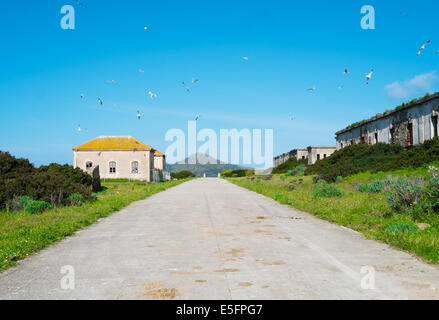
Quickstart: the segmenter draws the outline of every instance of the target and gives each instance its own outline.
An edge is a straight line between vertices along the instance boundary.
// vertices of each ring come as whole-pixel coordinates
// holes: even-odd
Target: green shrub
[[[39,201],[33,200],[29,202],[28,202],[24,209],[27,212],[33,214],[42,213],[40,212],[46,211],[53,208],[53,205],[44,201]]]
[[[330,156],[317,162],[305,170],[305,175],[319,175],[320,177],[328,182],[335,182],[338,177],[344,177],[365,171],[379,171],[382,165],[393,162],[398,154],[404,152],[404,150],[401,146],[395,145],[389,145],[380,143],[372,146],[364,144],[354,145],[346,147],[334,153]]]
[[[314,198],[325,197],[339,197],[343,196],[343,192],[340,189],[334,185],[329,184],[324,181],[319,184],[315,185],[314,188],[313,196]]]
[[[70,201],[70,205],[73,206],[81,206],[85,201],[84,202],[84,198],[81,194],[77,193],[74,193],[69,196],[68,199]]]
[[[429,209],[435,212],[439,212],[439,176],[438,169],[432,166],[433,167],[429,167],[429,172],[427,176],[427,181],[425,187],[425,192],[423,200],[423,202],[428,208]]]
[[[287,171],[285,175],[286,177],[291,176],[295,176],[300,174],[304,172],[306,168],[305,165],[301,164],[292,169]]]
[[[273,167],[272,173],[275,174],[284,174],[290,171],[290,170],[295,171],[298,166],[303,166],[304,168],[307,164],[307,160],[305,159],[297,160],[297,158],[296,157],[292,157],[285,162],[278,166],[274,168]]]
[[[87,186],[91,186],[92,184],[92,177],[81,169],[79,168],[73,168],[72,166],[65,164],[66,165],[55,164],[57,163],[53,163],[48,166],[41,166],[41,167],[37,169],[41,172],[55,172],[60,173],[64,175],[69,178],[72,182],[82,184]]]
[[[54,205],[69,205],[68,197],[72,194],[77,193],[81,194],[86,200],[90,199],[91,191],[91,177],[80,169],[73,169],[73,167],[66,165],[63,166],[54,164],[37,169],[25,159],[18,159],[5,152],[0,152],[0,208],[4,208],[7,203],[12,210],[20,210],[24,208],[23,203],[19,203],[18,199],[23,196],[27,196],[32,199],[51,203]]]
[[[409,232],[414,232],[418,231],[418,227],[415,226],[411,224],[402,222],[403,223],[393,224],[387,227],[385,232],[386,232],[387,235],[395,235],[400,233]]]
[[[319,175],[323,179],[329,182],[335,182],[338,176],[346,177],[360,172],[369,171],[374,173],[382,171],[391,171],[410,167],[417,168],[429,163],[439,160],[439,136],[433,139],[426,141],[422,144],[408,151],[397,145],[391,145],[380,143],[373,145],[362,144],[349,146],[342,149],[336,152],[329,157],[320,161],[309,167],[305,171],[305,175]]]
[[[221,172],[221,176],[224,177],[238,177],[253,176],[254,174],[254,170],[239,169],[237,170],[229,169],[231,170],[228,170]]]
[[[424,181],[420,178],[415,177],[409,179],[405,177],[403,178],[396,179],[390,182],[386,196],[390,207],[397,211],[412,210],[418,205],[420,204],[420,201],[423,196],[423,187]]]
[[[387,179],[376,179],[373,183],[369,184],[361,185],[358,187],[358,191],[362,192],[375,193],[379,193],[383,191],[391,184],[391,180]]]
[[[171,173],[171,177],[178,180],[194,177],[196,176],[191,172],[187,170],[182,170],[184,171],[177,172],[173,172]]]

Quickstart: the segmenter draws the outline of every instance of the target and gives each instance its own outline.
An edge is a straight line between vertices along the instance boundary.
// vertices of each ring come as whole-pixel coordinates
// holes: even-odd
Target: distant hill
[[[191,171],[193,173],[197,176],[202,176],[205,172],[207,177],[215,177],[221,172],[232,169],[232,170],[243,169],[251,169],[237,165],[223,163],[220,161],[204,154],[197,153],[190,156],[184,160],[184,163],[166,164],[167,167],[167,171],[173,172],[177,172],[185,170]],[[191,161],[192,163],[194,162],[197,164],[189,164],[189,159],[197,161]]]

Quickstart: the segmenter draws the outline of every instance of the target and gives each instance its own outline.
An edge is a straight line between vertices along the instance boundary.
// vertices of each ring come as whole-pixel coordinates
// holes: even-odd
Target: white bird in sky
[[[198,82],[200,80],[193,78],[192,79],[192,83],[194,83],[194,84]]]
[[[137,111],[137,117],[139,121],[141,119],[141,115],[140,111]]]
[[[293,121],[294,119],[292,115],[290,115],[289,118],[290,121]]]
[[[344,74],[348,74],[351,73],[347,70],[349,69],[345,69]]]
[[[245,56],[242,58],[246,61],[250,60],[249,59],[249,58]]]
[[[369,84],[369,80],[370,80],[374,72],[373,68],[370,73],[366,75],[366,84]]]
[[[84,94],[80,94],[81,99],[84,99],[85,97],[85,95]]]
[[[307,91],[314,91],[317,89],[314,87],[310,88],[308,88]]]
[[[118,104],[116,103],[115,102],[114,107],[118,107]]]
[[[149,94],[151,99],[153,99],[157,97],[157,94],[155,94],[151,91],[148,91],[148,95]]]
[[[195,122],[196,121],[202,116],[199,114],[197,114],[195,118]]]
[[[107,82],[113,84],[117,84],[117,81],[115,80],[107,80]]]
[[[148,31],[149,30],[148,26],[144,25],[144,27],[143,27],[145,31]]]
[[[423,44],[421,48],[419,50],[417,54],[417,56],[420,56],[421,52],[425,49],[426,45],[430,43],[431,41],[432,40],[428,40],[427,42]]]
[[[82,130],[79,124],[77,128],[78,132],[81,132]]]
[[[143,69],[139,69],[139,72],[143,74],[144,74],[145,71]]]
[[[103,104],[103,99],[99,98],[98,99],[99,102],[102,106]]]
[[[345,87],[343,85],[339,85],[338,88],[339,89],[343,89]]]
[[[76,0],[76,1],[79,6],[82,6],[86,8],[88,7],[82,2],[78,0]]]
[[[182,83],[183,87],[188,91],[186,92],[190,92],[190,88],[186,85],[184,81]]]

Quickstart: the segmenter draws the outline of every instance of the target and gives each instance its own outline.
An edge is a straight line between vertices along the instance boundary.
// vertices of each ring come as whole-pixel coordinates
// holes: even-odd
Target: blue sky
[[[0,149],[16,156],[28,158],[37,165],[53,162],[72,164],[72,147],[101,135],[131,135],[164,152],[169,144],[164,138],[168,129],[175,128],[187,129],[187,121],[202,113],[197,129],[274,128],[274,153],[278,154],[299,147],[335,144],[334,133],[348,125],[399,105],[403,101],[439,90],[436,71],[439,64],[439,36],[437,22],[438,2],[429,0],[409,1],[281,1],[204,0],[200,1],[137,1],[83,0],[88,8],[78,7],[75,0],[6,2],[0,12],[1,60],[0,93]],[[60,28],[61,7],[67,4],[75,6],[76,30],[64,30]],[[376,11],[376,30],[361,30],[361,7],[366,4],[373,5]],[[200,80],[188,94],[181,85],[182,80],[189,84],[193,76]],[[420,56],[415,56],[419,48],[427,39],[432,41]],[[366,87],[365,76],[372,67],[375,71],[370,84]],[[153,101],[146,94],[147,89],[159,94]],[[142,111],[143,119],[137,121],[136,110]],[[98,106],[98,97],[104,98],[104,106]],[[79,124],[89,132],[77,132]],[[314,92],[305,91],[314,85],[318,89]],[[342,75],[345,67],[351,72],[348,76]],[[114,78],[118,85],[106,83]],[[147,33],[143,29],[144,24],[151,28]],[[295,121],[288,121],[291,113]]]

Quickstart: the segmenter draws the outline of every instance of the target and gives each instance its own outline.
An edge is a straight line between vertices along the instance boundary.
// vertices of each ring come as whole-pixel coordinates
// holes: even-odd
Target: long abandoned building
[[[379,114],[367,120],[362,121],[336,133],[337,151],[349,145],[364,143],[372,145],[378,143],[395,144],[399,144],[404,147],[409,148],[421,144],[426,141],[438,136],[439,97],[439,93],[435,93],[403,105],[398,107],[394,110]]]
[[[273,163],[274,167],[276,167],[287,161],[291,158],[295,157],[297,160],[301,160],[308,159],[308,164],[311,165],[317,161],[328,157],[337,150],[335,146],[311,146],[305,149],[294,149],[288,152],[278,156],[274,158]]]

